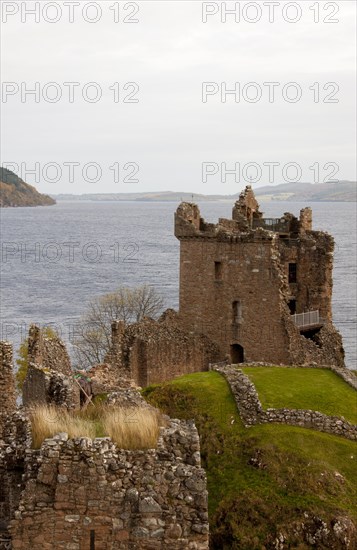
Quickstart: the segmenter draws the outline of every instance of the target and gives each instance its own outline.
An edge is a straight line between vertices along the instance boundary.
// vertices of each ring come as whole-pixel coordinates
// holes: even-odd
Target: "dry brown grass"
[[[155,448],[156,446],[160,428],[160,414],[155,410],[143,408],[130,408],[108,407],[105,411],[102,419],[104,430],[120,448],[131,449],[142,449]]]
[[[94,438],[96,435],[96,427],[94,423],[90,421],[75,415],[74,413],[62,408],[46,405],[39,405],[31,409],[30,415],[32,431],[33,445],[35,448],[39,448],[44,440],[51,437],[60,432],[66,432],[70,438],[81,437],[87,437]]]
[[[60,432],[66,432],[70,438],[83,437],[94,438],[100,436],[109,436],[122,449],[141,449],[156,448],[160,427],[160,415],[158,411],[145,408],[131,408],[109,407],[101,405],[89,407],[85,410],[79,411],[68,411],[62,408],[46,405],[39,405],[31,409],[30,414],[33,444],[33,448],[39,448],[44,440],[51,437]]]

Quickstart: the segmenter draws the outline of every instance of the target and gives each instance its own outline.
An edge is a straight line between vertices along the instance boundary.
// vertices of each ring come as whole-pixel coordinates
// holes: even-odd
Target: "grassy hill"
[[[184,376],[166,384],[150,387],[144,390],[145,399],[163,410],[172,417],[195,419],[201,438],[201,455],[208,479],[211,549],[216,550],[234,549],[253,550],[263,550],[292,548],[297,550],[353,548],[357,546],[356,523],[357,482],[356,469],[357,444],[342,438],[302,428],[273,424],[256,426],[248,429],[244,429],[228,385],[223,377],[215,372],[205,372]],[[353,410],[355,403],[355,393],[342,396],[346,403],[336,400],[334,414],[339,415],[345,414],[345,405]],[[309,399],[303,390],[295,393],[294,403],[297,408],[304,408]],[[316,383],[316,379],[311,378],[304,384],[311,392]],[[291,405],[282,394],[278,397],[280,405]],[[334,387],[334,382],[332,378],[327,393]]]
[[[297,408],[316,410],[325,414],[342,416],[351,423],[357,424],[357,395],[354,389],[348,385],[332,371],[322,369],[275,367],[243,367],[243,371],[255,385],[261,402],[264,409],[286,407],[292,409],[299,409]]]
[[[40,193],[32,186],[26,183],[13,172],[0,166],[0,207],[38,206],[43,206],[52,205],[57,202],[49,196]]]

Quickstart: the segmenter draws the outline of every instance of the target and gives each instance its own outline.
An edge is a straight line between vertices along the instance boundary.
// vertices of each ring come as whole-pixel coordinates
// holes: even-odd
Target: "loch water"
[[[29,324],[34,322],[42,326],[54,326],[70,348],[79,320],[91,298],[113,291],[120,286],[137,286],[145,283],[153,286],[163,295],[166,307],[178,308],[179,265],[179,243],[174,236],[173,219],[177,204],[172,202],[94,202],[74,201],[62,202],[50,207],[0,209],[1,235],[1,338],[13,342],[16,348],[27,333]],[[298,215],[301,208],[310,204],[313,210],[313,229],[328,231],[335,239],[333,310],[334,323],[342,334],[346,353],[346,365],[356,369],[356,331],[357,272],[356,265],[356,204],[340,202],[316,202],[309,204],[278,201],[274,202],[262,202],[261,207],[267,217],[280,217],[285,211]],[[232,204],[228,202],[201,202],[201,214],[207,221],[216,222],[219,217],[231,217]]]

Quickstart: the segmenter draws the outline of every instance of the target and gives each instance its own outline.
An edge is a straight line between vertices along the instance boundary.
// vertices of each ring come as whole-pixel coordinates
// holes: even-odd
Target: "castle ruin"
[[[175,235],[180,241],[180,311],[167,310],[157,322],[149,318],[128,326],[121,320],[113,321],[111,346],[102,364],[95,365],[88,371],[94,395],[107,394],[108,405],[143,406],[143,400],[135,388],[165,381],[181,375],[210,369],[210,364],[223,361],[235,364],[245,362],[330,367],[344,377],[344,354],[341,337],[332,324],[331,300],[334,241],[329,234],[312,229],[311,208],[301,210],[299,219],[287,212],[279,219],[264,218],[251,188],[247,186],[233,207],[232,219],[219,219],[217,224],[205,223],[196,204],[182,202],[175,213]],[[62,548],[70,550],[95,549],[186,549],[207,550],[209,529],[206,478],[200,462],[199,437],[194,423],[168,419],[161,431],[156,449],[144,451],[119,449],[109,438],[69,438],[64,433],[45,440],[40,449],[32,449],[29,409],[39,403],[74,409],[80,408],[80,393],[65,346],[57,336],[47,338],[39,328],[32,325],[28,337],[28,369],[23,388],[23,407],[17,407],[11,343],[0,342],[0,550],[11,548],[15,550]],[[311,411],[287,411],[271,410],[267,419],[256,402],[259,420],[312,425]],[[316,413],[317,429],[355,439],[355,428]]]
[[[264,218],[251,187],[247,186],[234,205],[231,219],[219,219],[217,224],[205,223],[196,204],[182,202],[175,213],[175,236],[180,240],[180,296],[179,315],[182,325],[186,330],[204,334],[220,348],[221,358],[233,363],[250,362],[268,362],[274,364],[293,364],[344,365],[344,354],[341,337],[332,324],[331,298],[334,240],[328,233],[312,230],[312,213],[310,207],[301,210],[299,219],[287,212],[279,219]]]

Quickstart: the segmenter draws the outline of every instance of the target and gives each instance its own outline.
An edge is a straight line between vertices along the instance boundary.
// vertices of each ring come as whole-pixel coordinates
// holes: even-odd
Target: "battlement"
[[[312,213],[311,208],[305,208],[300,211],[300,220],[290,213],[285,213],[279,218],[264,218],[250,186],[247,186],[234,205],[232,212],[232,219],[220,218],[217,224],[208,223],[201,217],[199,207],[193,203],[181,202],[175,214],[175,235],[179,240],[196,238],[205,239],[215,239],[219,241],[225,241],[235,239],[241,235],[246,239],[267,239],[272,238],[271,233],[276,233],[284,237],[295,238],[304,233],[312,230]],[[270,233],[264,235],[263,231]]]

